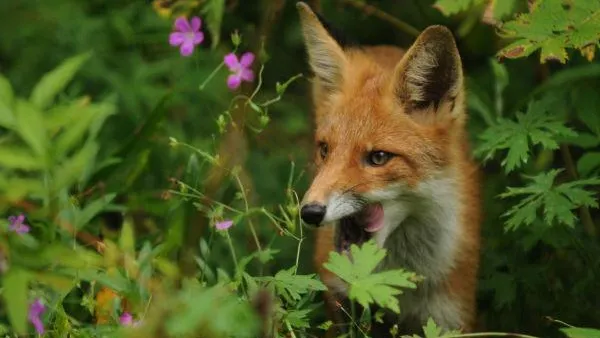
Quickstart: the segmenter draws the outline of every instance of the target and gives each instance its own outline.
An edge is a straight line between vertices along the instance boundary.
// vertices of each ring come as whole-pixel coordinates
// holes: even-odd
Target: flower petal
[[[247,52],[242,55],[240,62],[241,65],[246,68],[250,66],[253,62],[255,58],[255,55],[251,52]]]
[[[185,40],[185,34],[180,32],[174,32],[169,35],[169,44],[172,46],[176,46],[182,44]]]
[[[20,214],[17,218],[17,222],[19,223],[23,223],[25,219],[25,215],[24,214]]]
[[[235,71],[239,67],[239,63],[237,57],[234,53],[229,53],[224,57],[224,61],[225,65],[229,68],[230,71]]]
[[[8,219],[9,223],[11,223],[11,225],[16,222],[17,222],[17,217],[15,216],[9,216]]]
[[[195,44],[201,44],[204,39],[204,34],[201,32],[197,32],[199,33],[194,33],[193,42]]]
[[[189,23],[186,17],[182,16],[181,16],[176,19],[174,24],[177,30],[178,30],[181,32],[190,32],[191,30],[190,24]]]
[[[122,314],[119,319],[121,324],[124,325],[129,325],[133,323],[133,318],[131,314],[127,312],[126,312]]]
[[[180,54],[183,56],[189,56],[193,53],[194,49],[195,45],[194,47],[193,41],[187,40],[181,45],[180,50]]]
[[[216,225],[215,225],[218,230],[225,230],[229,228],[233,225],[233,221],[231,220],[225,220],[227,221],[217,222]],[[237,84],[234,83],[236,89],[238,87],[241,82],[239,78],[233,81],[237,81]],[[228,87],[230,80],[234,75],[230,75],[228,79]]]
[[[16,232],[20,234],[24,233],[28,233],[30,231],[30,227],[26,225],[21,225],[15,229],[15,233]]]
[[[193,32],[197,32],[201,27],[201,20],[199,17],[195,16],[191,19],[191,28]]]
[[[250,69],[242,69],[240,73],[240,75],[241,79],[248,82],[252,82],[254,79],[254,74],[252,70]]]

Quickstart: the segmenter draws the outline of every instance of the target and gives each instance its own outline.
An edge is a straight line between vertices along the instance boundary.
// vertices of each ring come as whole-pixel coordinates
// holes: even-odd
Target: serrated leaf
[[[270,282],[274,284],[278,294],[286,298],[291,301],[297,301],[301,299],[301,295],[309,292],[310,291],[323,291],[327,289],[325,285],[319,280],[315,278],[315,274],[303,275],[298,275],[294,273],[295,268],[294,267],[287,269],[283,269],[277,272],[274,276],[258,277],[254,278],[259,281],[263,281]]]
[[[507,150],[506,156],[501,163],[507,174],[520,167],[527,162],[531,150],[531,146],[540,145],[546,149],[551,150],[558,148],[558,142],[555,140],[560,137],[574,137],[578,135],[571,129],[563,125],[562,121],[556,116],[547,113],[549,104],[543,100],[531,102],[525,114],[518,112],[516,115],[516,121],[503,118],[498,120],[496,123],[484,131],[480,136],[481,143],[475,148],[475,155],[486,161],[494,157],[497,151],[502,150]]]
[[[3,277],[3,283],[2,281],[3,290],[2,295],[4,299],[4,303],[9,320],[13,329],[17,334],[24,335],[27,331],[28,296],[27,295],[30,276],[28,272],[16,267],[12,267]]]
[[[40,110],[27,101],[21,100],[17,100],[15,105],[16,121],[17,122],[16,129],[21,137],[39,157],[45,158],[48,145],[48,139],[44,124],[44,119]]]
[[[351,245],[350,252],[352,260],[345,255],[335,252],[330,253],[328,262],[323,265],[326,269],[332,272],[349,284],[349,290],[348,295],[351,300],[355,300],[364,307],[368,307],[370,304],[375,303],[382,307],[389,309],[400,314],[398,299],[394,297],[402,293],[401,288],[416,288],[415,281],[418,279],[415,273],[409,272],[402,269],[390,270],[378,273],[372,273],[375,269],[384,258],[386,254],[386,250],[378,247],[374,240],[367,241],[360,247],[355,244]]]
[[[538,211],[541,210],[544,216],[545,221],[548,226],[552,226],[555,222],[572,227],[575,223],[576,217],[573,210],[581,206],[594,207],[598,207],[598,203],[594,197],[594,193],[584,189],[586,186],[595,185],[600,185],[600,178],[583,179],[557,185],[553,182],[562,170],[555,169],[548,172],[539,174],[535,176],[525,176],[530,183],[523,187],[508,187],[506,192],[500,195],[501,198],[521,196],[522,200],[502,215],[508,218],[506,225],[507,230],[513,230],[524,225],[530,225],[536,220]]]
[[[54,99],[56,95],[63,91],[66,86],[72,79],[84,62],[88,60],[91,55],[90,53],[83,53],[85,54],[76,55],[65,60],[57,67],[43,76],[35,86],[31,93],[30,100],[38,109],[44,109],[50,105]]]
[[[552,59],[565,63],[568,57],[566,49],[571,48],[582,50],[587,47],[586,55],[594,55],[588,48],[597,44],[600,37],[600,1],[576,0],[566,2],[559,0],[538,0],[531,7],[530,13],[520,15],[514,20],[504,23],[501,27],[501,33],[504,37],[518,39],[516,41],[499,51],[498,56],[512,58],[524,57],[537,50],[541,51],[540,59],[542,63]]]
[[[20,147],[13,146],[13,147],[4,146],[0,148],[0,167],[7,169],[18,169],[22,170],[31,171],[38,170],[44,168],[43,162],[38,158],[33,155],[29,149]]]
[[[560,331],[561,331],[569,338],[600,338],[600,330],[591,328],[590,328],[568,327],[570,328],[561,328]]]

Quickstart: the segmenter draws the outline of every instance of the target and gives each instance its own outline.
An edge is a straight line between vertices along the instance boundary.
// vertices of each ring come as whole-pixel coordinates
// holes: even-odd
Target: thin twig
[[[356,0],[339,0],[344,4],[352,6],[362,11],[367,15],[372,15],[378,18],[391,24],[400,30],[414,37],[419,37],[420,31],[411,25],[380,9],[372,5]]]

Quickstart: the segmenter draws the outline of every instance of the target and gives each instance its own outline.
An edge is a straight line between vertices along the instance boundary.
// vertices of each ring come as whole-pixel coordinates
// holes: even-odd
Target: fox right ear
[[[347,61],[342,48],[328,30],[321,18],[304,2],[298,2],[296,6],[299,12],[305,44],[307,50],[309,62],[311,68],[319,82],[325,89],[333,91],[341,85],[343,71],[346,66]]]

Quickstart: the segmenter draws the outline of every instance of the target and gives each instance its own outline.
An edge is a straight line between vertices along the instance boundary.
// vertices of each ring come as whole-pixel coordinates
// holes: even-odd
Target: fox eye
[[[321,159],[325,159],[328,153],[328,147],[327,143],[323,142],[319,142],[318,146],[319,148],[319,153],[321,157]]]
[[[393,156],[391,153],[383,151],[371,151],[367,156],[367,162],[372,166],[381,166],[387,163]]]

